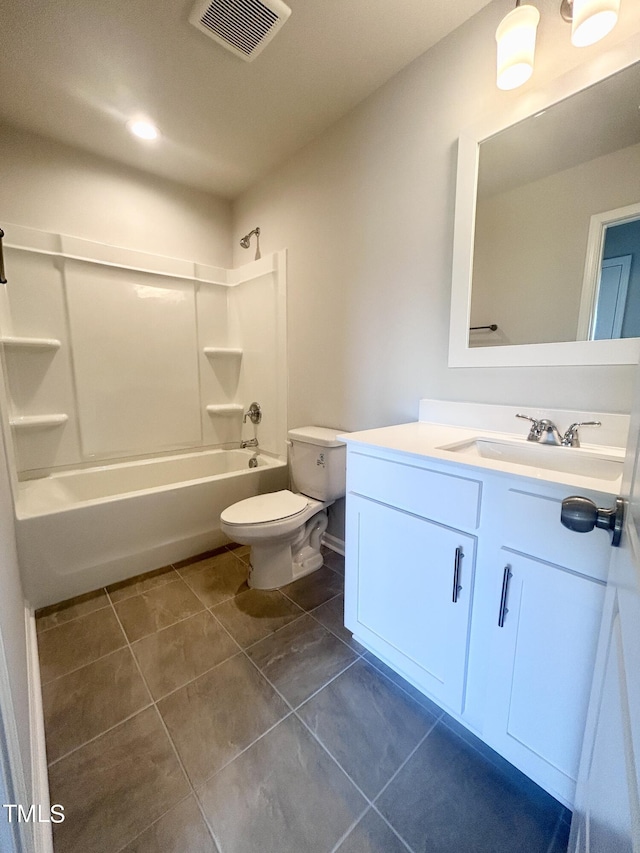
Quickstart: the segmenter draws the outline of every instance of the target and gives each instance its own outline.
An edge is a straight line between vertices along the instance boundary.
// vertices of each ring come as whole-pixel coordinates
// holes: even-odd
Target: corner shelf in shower
[[[50,415],[22,416],[11,417],[9,421],[11,427],[22,430],[25,429],[38,429],[62,426],[68,421],[68,414],[48,414]]]
[[[49,338],[23,337],[13,336],[4,336],[0,338],[0,342],[3,346],[7,347],[23,349],[42,350],[56,350],[60,348],[61,344],[60,340]]]
[[[242,405],[236,404],[221,404],[213,405],[206,405],[206,411],[211,415],[218,415],[229,416],[243,414],[244,410]]]
[[[203,350],[204,354],[210,357],[242,357],[244,351],[240,348],[218,347],[204,347]]]

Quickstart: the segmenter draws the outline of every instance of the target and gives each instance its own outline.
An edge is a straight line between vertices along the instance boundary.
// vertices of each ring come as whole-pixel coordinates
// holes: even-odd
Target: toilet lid
[[[221,515],[221,520],[228,524],[256,524],[284,519],[302,512],[308,505],[308,499],[300,494],[295,494],[288,490],[282,490],[277,492],[253,497],[238,502],[225,509]]]

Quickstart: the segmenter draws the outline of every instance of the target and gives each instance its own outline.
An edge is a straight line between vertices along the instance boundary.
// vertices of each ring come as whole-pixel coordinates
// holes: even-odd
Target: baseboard
[[[343,556],[345,555],[345,541],[325,532],[322,539],[322,544],[331,550]]]
[[[50,814],[50,796],[49,792],[41,686],[36,627],[34,614],[31,608],[25,607],[25,622],[28,662],[30,734],[32,773],[32,803],[40,805],[42,814]],[[53,841],[51,824],[47,822],[34,822],[32,826],[35,853],[53,853]]]

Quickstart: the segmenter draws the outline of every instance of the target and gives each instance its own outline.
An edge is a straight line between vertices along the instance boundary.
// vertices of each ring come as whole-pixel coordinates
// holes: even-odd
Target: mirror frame
[[[480,142],[624,69],[640,60],[637,40],[627,40],[610,51],[576,68],[539,90],[521,94],[512,105],[509,112],[491,115],[461,134],[458,141],[457,174],[455,205],[449,350],[448,367],[498,367],[637,364],[640,359],[640,338],[476,347],[469,346],[469,335],[479,152]]]

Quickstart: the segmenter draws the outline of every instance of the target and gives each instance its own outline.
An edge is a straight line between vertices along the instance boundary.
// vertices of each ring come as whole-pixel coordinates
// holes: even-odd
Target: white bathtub
[[[213,450],[63,472],[19,483],[16,508],[18,548],[27,598],[34,608],[42,607],[219,546],[228,541],[220,529],[219,518],[223,509],[242,498],[287,487],[287,470],[285,461],[259,455],[257,468],[248,468],[252,452],[244,450]]]

